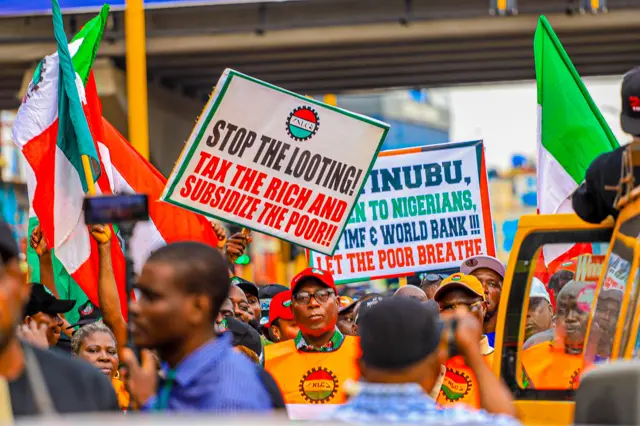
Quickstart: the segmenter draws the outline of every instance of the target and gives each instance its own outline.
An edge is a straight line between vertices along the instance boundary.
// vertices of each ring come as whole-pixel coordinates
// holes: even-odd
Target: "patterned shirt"
[[[325,344],[321,347],[317,348],[307,343],[300,331],[294,339],[297,350],[304,352],[332,352],[338,350],[342,344],[344,340],[344,336],[336,327],[333,337]]]
[[[359,393],[345,404],[339,407],[327,417],[327,420],[349,423],[420,423],[426,425],[460,425],[489,424],[493,426],[510,425],[520,425],[518,421],[508,416],[490,414],[483,410],[472,410],[463,405],[456,405],[444,408],[437,405],[435,401],[427,395],[419,385],[413,383],[407,384],[386,384],[358,382]]]
[[[185,358],[175,369],[171,370],[165,363],[162,368],[166,375],[158,384],[158,394],[145,404],[144,411],[169,411],[186,412],[201,411],[221,413],[250,412],[269,412],[273,406],[270,397],[261,380],[254,364],[244,355],[232,350],[230,332],[225,334],[205,344]]]

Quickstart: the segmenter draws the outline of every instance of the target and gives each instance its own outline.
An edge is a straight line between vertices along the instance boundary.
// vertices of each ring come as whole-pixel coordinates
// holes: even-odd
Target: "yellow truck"
[[[573,424],[575,390],[579,384],[579,377],[572,383],[528,383],[528,376],[523,368],[523,358],[530,290],[542,259],[552,259],[555,255],[578,247],[588,252],[573,259],[573,272],[584,288],[574,302],[581,303],[584,310],[589,312],[582,352],[578,354],[582,363],[580,374],[601,363],[617,359],[633,359],[638,357],[640,316],[637,281],[640,255],[640,188],[636,188],[619,203],[620,214],[615,223],[611,218],[599,225],[587,224],[575,215],[528,215],[521,218],[505,274],[496,331],[494,373],[501,377],[513,392],[520,417],[524,424]],[[557,296],[552,285],[551,297]],[[556,328],[546,334],[554,334]]]

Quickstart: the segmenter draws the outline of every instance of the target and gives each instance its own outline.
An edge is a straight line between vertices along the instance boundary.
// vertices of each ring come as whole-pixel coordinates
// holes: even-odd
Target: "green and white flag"
[[[593,160],[602,153],[616,149],[619,145],[615,137],[590,95],[570,59],[546,18],[541,15],[535,35],[534,47],[537,87],[538,113],[538,166],[537,170],[538,200],[538,210],[540,214],[572,213],[571,195],[584,180],[586,171]]]

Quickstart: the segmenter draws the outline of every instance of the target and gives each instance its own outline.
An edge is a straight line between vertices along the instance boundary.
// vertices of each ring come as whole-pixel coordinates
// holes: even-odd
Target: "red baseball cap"
[[[291,283],[291,290],[292,294],[296,292],[296,287],[302,282],[304,282],[310,279],[314,279],[320,283],[332,289],[337,294],[338,293],[332,275],[328,272],[315,268],[308,267],[304,270],[294,277]]]
[[[268,321],[264,326],[268,329],[274,321],[279,318],[286,320],[290,320],[294,319],[293,313],[291,307],[291,291],[287,290],[279,293],[273,297],[270,303],[269,312],[269,317]]]

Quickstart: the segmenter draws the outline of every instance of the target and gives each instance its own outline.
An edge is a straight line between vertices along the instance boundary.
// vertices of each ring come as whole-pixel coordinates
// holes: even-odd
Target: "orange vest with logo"
[[[456,356],[449,359],[445,365],[446,370],[437,399],[437,403],[442,406],[445,406],[462,403],[474,408],[480,409],[480,401],[476,378],[471,368],[467,366],[462,356]],[[494,353],[493,347],[489,346],[486,336],[480,342],[484,360],[490,368],[492,368]]]
[[[359,374],[356,362],[360,352],[358,337],[345,336],[341,345],[337,350],[330,352],[308,352],[298,351],[294,339],[264,347],[264,367],[273,377],[279,386],[286,404],[342,404],[346,401],[345,380],[358,380]]]
[[[552,342],[546,341],[533,346],[522,352],[521,359],[525,373],[529,382],[527,387],[541,389],[551,389],[562,390],[577,389],[579,384],[580,376],[583,365],[583,358],[581,354],[575,355],[567,354],[563,348],[556,347]]]

